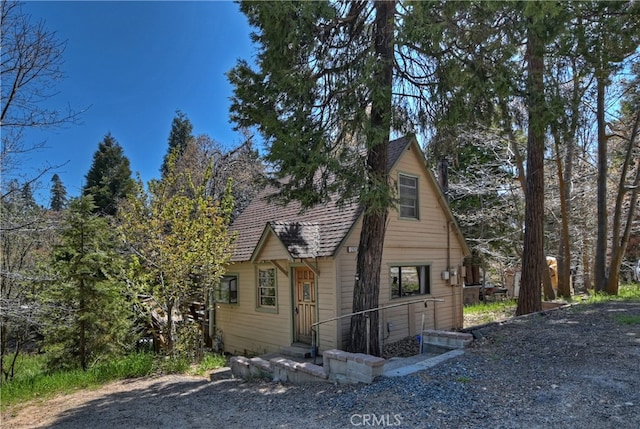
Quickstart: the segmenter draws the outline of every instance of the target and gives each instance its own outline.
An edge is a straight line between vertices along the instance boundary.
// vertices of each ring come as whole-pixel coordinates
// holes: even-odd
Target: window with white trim
[[[411,176],[399,174],[399,180],[398,184],[399,188],[399,209],[400,217],[418,219],[418,178]]]
[[[399,298],[407,296],[425,295],[430,293],[431,280],[430,265],[399,265],[390,267],[390,278],[391,298]]]
[[[258,269],[258,307],[267,308],[276,308],[277,301],[276,290],[276,273],[274,268],[268,268],[266,269]]]
[[[234,304],[238,303],[238,276],[233,274],[227,274],[222,277],[218,286],[214,291],[214,297],[216,302],[223,303]]]

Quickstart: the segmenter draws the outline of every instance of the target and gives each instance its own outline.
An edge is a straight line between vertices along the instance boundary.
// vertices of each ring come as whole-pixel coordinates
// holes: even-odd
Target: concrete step
[[[402,359],[406,365],[396,362],[385,364],[383,376],[392,377],[404,376],[433,367],[449,359],[460,356],[465,353],[463,349],[456,349],[445,353],[433,356],[427,354],[414,356],[416,357]]]
[[[305,359],[311,357],[311,346],[306,346],[294,344],[294,345],[286,347],[280,347],[280,354],[290,357],[300,359]]]

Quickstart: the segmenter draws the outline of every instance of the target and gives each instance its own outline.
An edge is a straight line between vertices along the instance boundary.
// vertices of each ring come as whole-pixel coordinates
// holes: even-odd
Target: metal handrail
[[[418,303],[424,303],[425,309],[427,306],[427,302],[445,302],[445,300],[440,298],[427,298],[419,300],[408,301],[395,304],[377,307],[373,309],[369,309],[351,313],[335,317],[314,323],[310,326],[313,333],[312,338],[312,351],[315,359],[316,350],[319,345],[319,334],[316,327],[322,324],[361,314],[365,314],[370,312],[383,310],[396,307]],[[369,340],[367,335],[367,351],[369,351],[368,341]]]

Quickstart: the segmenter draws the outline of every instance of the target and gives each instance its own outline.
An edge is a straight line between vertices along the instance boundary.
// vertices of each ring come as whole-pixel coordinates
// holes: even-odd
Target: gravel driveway
[[[640,303],[607,303],[590,306],[579,305],[524,317],[476,330],[476,335],[481,336],[463,355],[426,370],[405,377],[383,378],[370,385],[339,385],[327,384],[283,385],[262,380],[242,381],[220,373],[208,379],[179,376],[167,376],[114,383],[94,391],[84,391],[27,406],[3,417],[2,428],[229,428],[341,428],[364,427],[437,428],[639,428],[640,422]]]

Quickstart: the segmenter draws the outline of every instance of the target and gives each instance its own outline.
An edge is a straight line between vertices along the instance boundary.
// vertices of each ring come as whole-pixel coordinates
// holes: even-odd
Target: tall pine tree
[[[409,109],[420,105],[419,90],[416,103],[409,105],[394,88],[405,94],[403,84],[416,89],[416,84],[400,74],[394,57],[396,1],[372,2],[242,2],[241,9],[255,30],[251,37],[259,47],[256,71],[244,60],[227,74],[235,89],[232,105],[232,119],[242,128],[258,127],[267,145],[267,159],[274,167],[270,182],[277,190],[273,197],[282,202],[296,200],[307,208],[334,198],[339,202],[359,201],[364,211],[357,261],[357,277],[354,284],[353,312],[377,308],[378,304],[382,250],[388,211],[394,207],[394,188],[388,177],[388,147],[391,129],[410,130],[418,115]],[[357,315],[351,319],[350,350],[379,353],[377,329],[371,329],[367,339],[365,315]],[[369,314],[371,326],[378,326],[378,313]]]
[[[53,174],[51,181],[52,185],[51,188],[50,209],[53,211],[60,211],[64,209],[66,205],[67,201],[67,191],[58,174]]]
[[[510,170],[514,168],[525,198],[522,269],[522,280],[519,297],[518,314],[538,311],[541,307],[540,287],[544,272],[549,270],[545,262],[544,221],[544,161],[546,132],[553,118],[546,100],[544,65],[549,46],[565,26],[563,7],[554,3],[536,2],[437,2],[416,3],[416,13],[409,15],[407,22],[426,44],[424,50],[434,58],[433,73],[438,79],[434,84],[433,96],[437,132],[433,141],[441,154],[451,153],[455,142],[465,140],[456,138],[465,132],[490,130],[513,154],[514,164],[505,166]],[[526,159],[520,153],[518,133],[527,134]],[[469,150],[458,148],[458,156]],[[425,20],[437,25],[422,25]],[[442,55],[436,54],[439,49],[443,50]]]
[[[195,139],[192,133],[193,131],[193,125],[185,114],[178,110],[172,122],[172,126],[168,140],[168,147],[161,169],[161,173],[163,177],[168,173],[169,163],[170,156],[175,153],[177,159],[181,157],[188,145],[195,142]]]
[[[96,213],[113,216],[117,213],[119,200],[133,193],[135,189],[135,183],[131,176],[130,163],[119,144],[109,132],[99,144],[97,150],[94,154],[92,166],[86,176],[86,184],[83,190],[83,195],[91,195],[94,201]]]
[[[106,218],[94,214],[95,208],[91,195],[72,200],[64,220],[61,244],[55,248],[52,257],[54,280],[40,296],[51,310],[45,322],[45,340],[50,366],[55,367],[80,367],[86,370],[94,362],[103,357],[123,351],[126,337],[130,332],[130,305],[127,301],[127,294],[122,289],[126,282],[119,281],[117,277],[122,267],[121,260],[116,251],[117,240]]]

